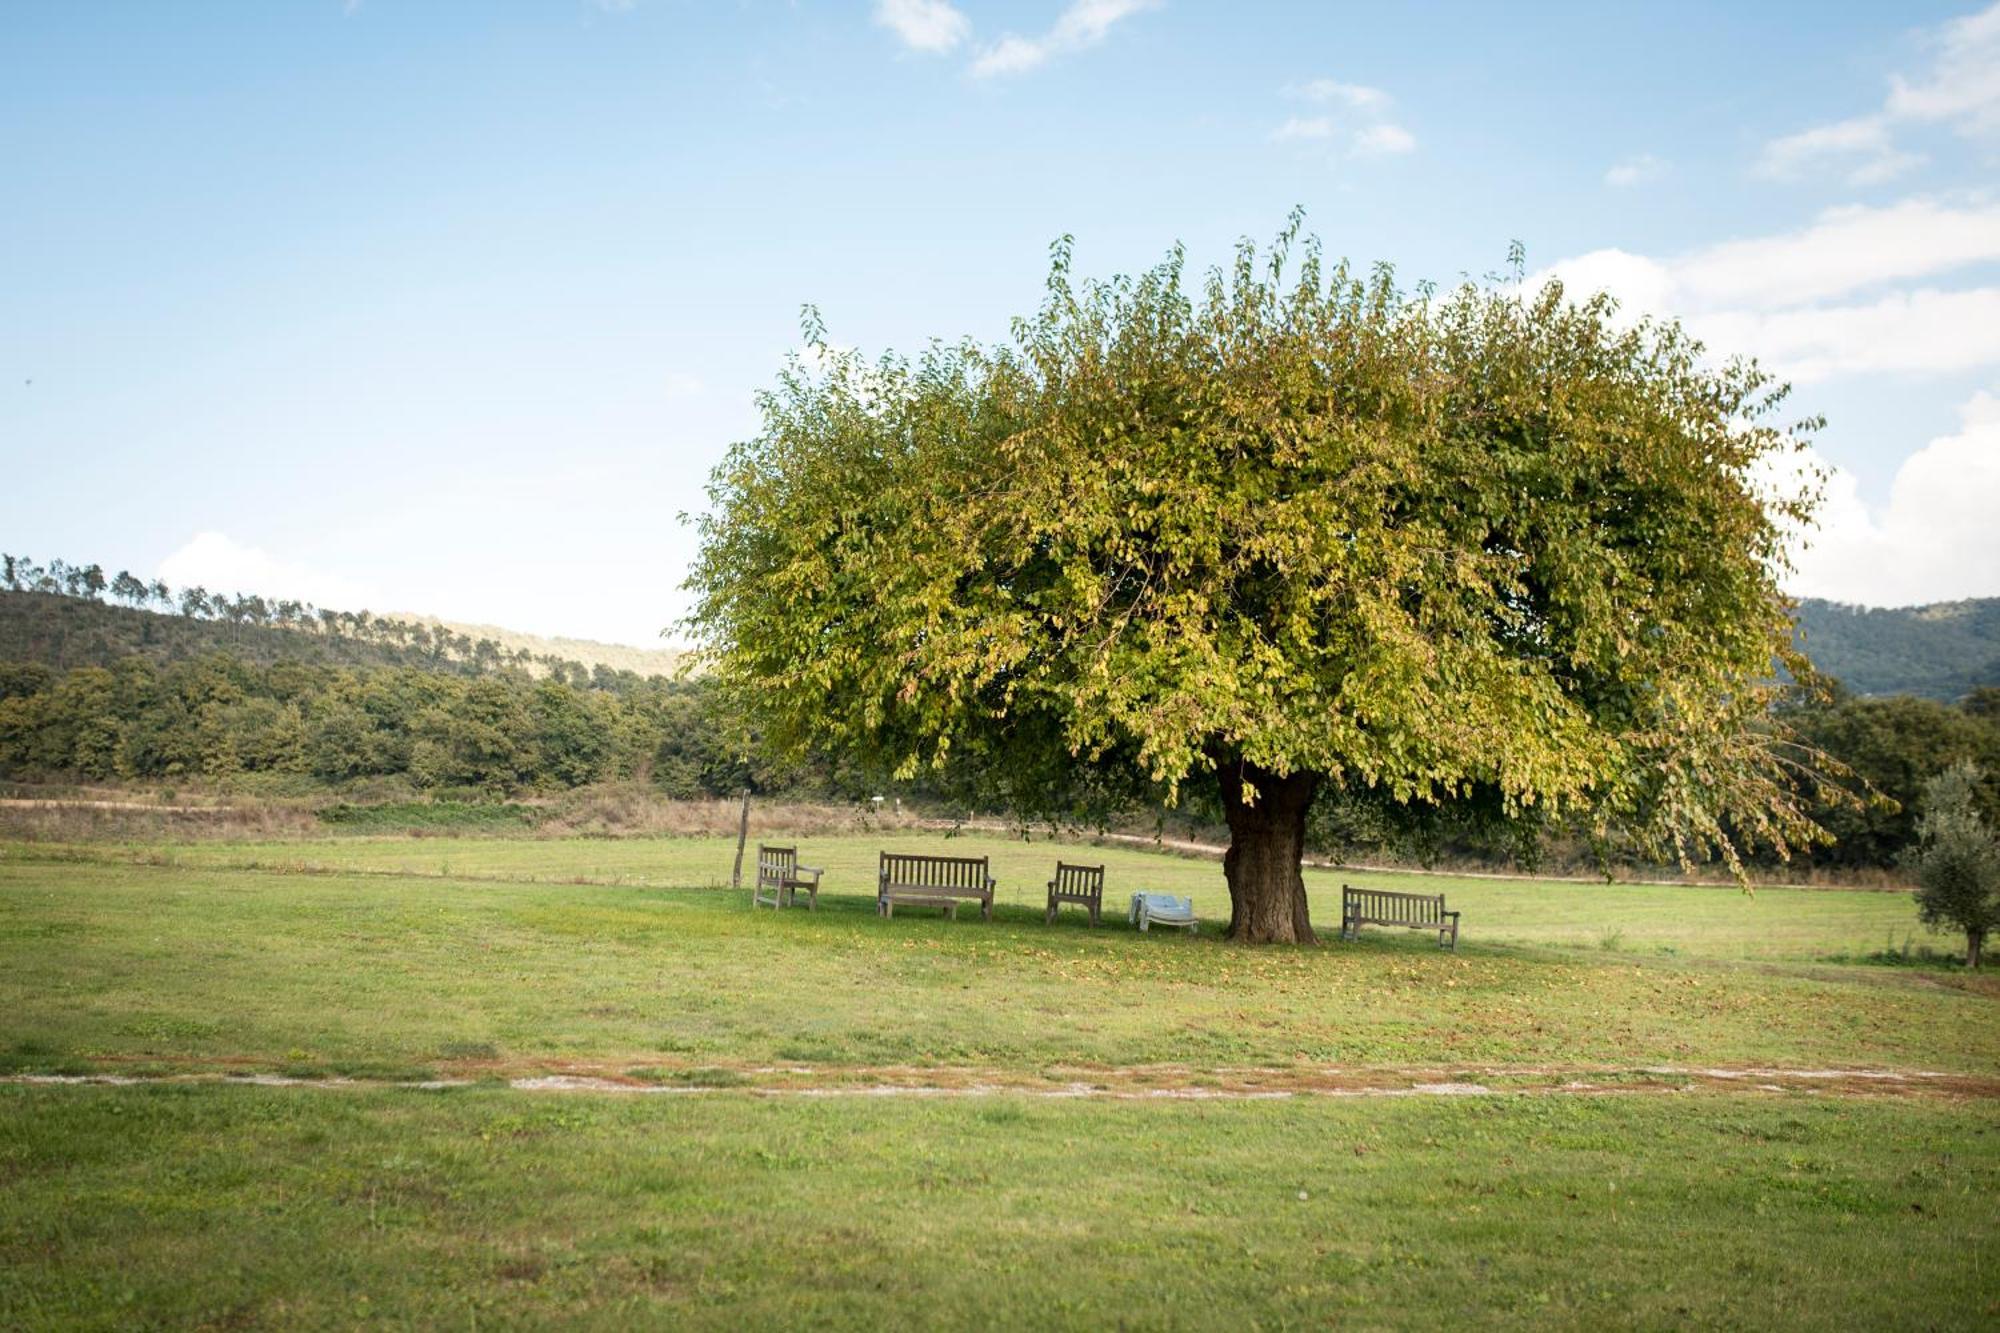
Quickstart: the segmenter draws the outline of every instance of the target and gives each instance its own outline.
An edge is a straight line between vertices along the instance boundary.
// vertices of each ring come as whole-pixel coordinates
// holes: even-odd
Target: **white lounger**
[[[1176,897],[1170,894],[1150,893],[1134,893],[1131,897],[1129,919],[1144,933],[1153,923],[1182,927],[1191,933],[1197,933],[1198,925],[1193,910],[1191,897]]]

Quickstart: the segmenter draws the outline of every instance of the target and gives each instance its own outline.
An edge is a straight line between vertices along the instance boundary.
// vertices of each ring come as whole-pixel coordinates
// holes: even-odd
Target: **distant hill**
[[[472,640],[489,639],[505,650],[527,653],[539,658],[554,657],[594,668],[600,666],[645,677],[669,677],[679,669],[682,653],[666,648],[653,649],[559,636],[539,636],[497,626],[441,620],[427,615],[392,613],[390,619],[442,627]]]
[[[256,665],[290,661],[324,665],[413,667],[463,675],[515,669],[539,678],[560,670],[565,678],[579,683],[608,673],[655,677],[672,674],[679,662],[677,653],[566,639],[550,639],[494,628],[406,616],[343,617],[329,622],[276,623],[139,609],[53,592],[0,590],[0,661],[35,661],[58,669],[109,664],[130,655],[175,662],[224,650]]]
[[[1860,607],[1815,599],[1802,600],[1797,614],[1806,656],[1824,673],[1836,678],[1855,693],[1867,695],[1910,694],[1954,702],[1976,686],[2000,685],[2000,597],[1888,609]]]

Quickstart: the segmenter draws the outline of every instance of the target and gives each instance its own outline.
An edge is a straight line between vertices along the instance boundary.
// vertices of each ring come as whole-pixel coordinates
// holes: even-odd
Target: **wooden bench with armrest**
[[[1048,884],[1046,919],[1052,924],[1056,919],[1060,904],[1067,902],[1081,905],[1087,909],[1091,927],[1100,923],[1105,866],[1085,866],[1059,862],[1054,877]]]
[[[807,890],[809,897],[809,910],[816,910],[818,890],[822,869],[798,864],[796,847],[774,847],[760,844],[757,850],[757,871],[753,891],[753,906],[768,905],[775,909],[795,903],[796,893],[801,889]]]

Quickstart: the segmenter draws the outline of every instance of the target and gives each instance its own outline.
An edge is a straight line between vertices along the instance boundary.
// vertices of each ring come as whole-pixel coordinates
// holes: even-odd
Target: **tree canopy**
[[[1027,815],[1219,778],[1231,829],[1232,935],[1257,941],[1312,938],[1299,866],[1306,806],[1328,782],[1413,808],[1482,804],[1509,818],[1699,858],[1814,836],[1789,777],[1799,765],[1767,718],[1773,660],[1797,660],[1779,577],[1789,528],[1810,521],[1814,495],[1776,493],[1761,480],[1812,424],[1773,425],[1784,391],[1751,364],[1714,367],[1675,324],[1620,324],[1607,297],[1573,302],[1556,282],[1528,294],[1506,280],[1403,291],[1390,271],[1326,263],[1294,219],[1267,256],[1244,242],[1231,266],[1190,287],[1180,251],[1138,278],[1074,280],[1068,240],[1058,243],[1041,310],[1014,323],[1011,344],[936,343],[914,359],[835,352],[808,322],[815,357],[792,362],[762,399],[762,431],[734,447],[712,478],[689,626],[720,681],[781,751],[835,750],[899,773],[951,773]]]

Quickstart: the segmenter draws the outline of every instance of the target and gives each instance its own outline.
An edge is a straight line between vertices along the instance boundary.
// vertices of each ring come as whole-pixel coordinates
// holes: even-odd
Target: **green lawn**
[[[1952,951],[1960,943],[1921,928],[1907,893],[1765,887],[1750,895],[1728,886],[1667,886],[1308,870],[1306,878],[1320,929],[1337,930],[1341,882],[1448,895],[1449,905],[1462,911],[1467,940],[1614,948],[1635,952],[1674,951],[1711,958],[1813,959],[1859,957],[1910,942]],[[343,837],[272,843],[213,842],[73,849],[92,858],[119,856],[190,867],[352,870],[410,875],[657,887],[727,886],[735,850],[734,838],[545,839],[457,837]],[[1219,926],[1228,920],[1228,895],[1218,862],[1126,848],[1065,845],[986,835],[885,835],[797,840],[802,861],[825,868],[828,894],[872,896],[880,849],[990,857],[1001,902],[1039,908],[1057,858],[1107,866],[1107,905],[1118,912],[1134,890],[1192,895],[1198,913]]]
[[[0,1089],[0,1320],[8,1327],[477,1326],[914,1327],[1440,1327],[1992,1327],[2000,1254],[2000,1123],[1989,1107],[1713,1097],[1691,1104],[1663,1097],[1135,1105],[990,1099],[944,1102],[542,1095],[499,1091],[335,1093],[214,1087]]]
[[[831,895],[818,913],[750,911],[747,892],[370,874],[303,874],[143,863],[42,861],[19,849],[0,862],[0,1002],[21,1066],[186,1068],[229,1059],[266,1071],[440,1071],[469,1058],[532,1069],[567,1062],[662,1064],[964,1065],[1034,1070],[1050,1064],[1559,1064],[1760,1063],[1993,1071],[2000,1065],[1990,990],[1935,969],[1750,961],[1698,952],[1729,918],[1755,915],[1755,933],[1816,941],[1804,955],[1841,936],[1819,916],[1905,903],[1890,895],[1635,889],[1484,882],[1488,918],[1474,911],[1456,956],[1415,932],[1369,931],[1358,943],[1259,951],[1177,933],[1142,936],[1121,925],[1092,931],[1075,914],[1051,929],[1035,909],[1005,907],[992,924],[911,912],[885,923],[861,894]],[[1687,922],[1673,954],[1489,943],[1489,936],[1533,938],[1568,905],[1612,929],[1657,916],[1660,895],[1677,893]],[[550,856],[567,844],[493,843],[443,853]],[[1206,864],[1159,857],[1157,880],[1217,873]],[[321,850],[364,856],[385,847],[336,845]],[[1503,913],[1533,905],[1529,923],[1514,928]]]
[[[1250,1326],[1499,1323],[1957,1326],[1992,1322],[2000,1177],[2000,987],[1949,968],[1850,963],[1915,929],[1901,894],[1416,879],[1467,914],[1457,956],[1405,931],[1311,949],[1242,950],[1219,939],[1041,922],[1038,898],[1059,848],[970,836],[898,843],[993,856],[1004,903],[994,923],[871,913],[874,838],[807,841],[804,856],[829,868],[823,911],[756,912],[727,888],[728,840],[323,839],[276,845],[0,846],[0,1073],[159,1076],[263,1073],[364,1080],[333,1090],[206,1082],[118,1086],[0,1082],[0,1327],[550,1323]],[[1667,1092],[1659,1066],[1946,1071],[1972,1095]],[[1112,897],[1143,887],[1191,893],[1216,926],[1227,908],[1217,865],[1134,851],[1066,848],[1065,857],[1107,862]],[[1491,1096],[1216,1098],[1252,1078],[1308,1080],[1344,1071],[1486,1084]],[[558,1071],[627,1079],[655,1093],[522,1091],[499,1080]],[[966,1096],[872,1096],[891,1084],[1002,1089]],[[1314,875],[1320,921],[1337,920],[1338,875]],[[427,1076],[475,1081],[445,1092],[369,1084]],[[1630,1092],[1585,1097],[1552,1090],[1577,1075]],[[1047,1095],[1097,1087],[1134,1099]]]

